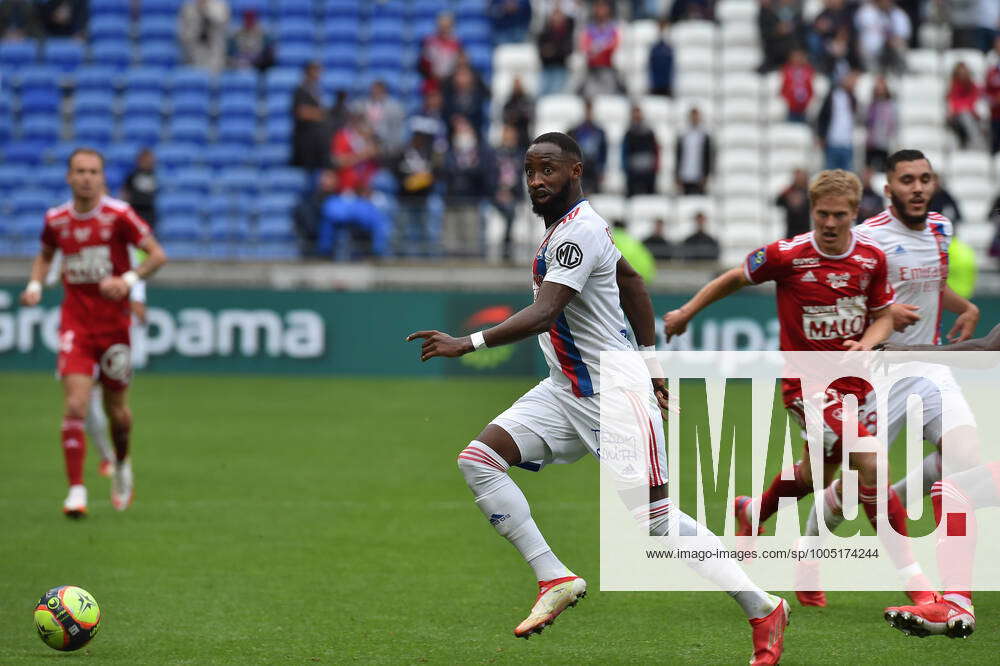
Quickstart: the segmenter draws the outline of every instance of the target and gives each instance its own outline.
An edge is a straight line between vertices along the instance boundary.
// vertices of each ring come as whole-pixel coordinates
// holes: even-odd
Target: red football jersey
[[[852,239],[849,249],[842,255],[826,255],[817,248],[812,231],[769,244],[749,254],[744,265],[744,273],[751,283],[760,283],[771,280],[776,282],[777,307],[780,326],[780,348],[785,351],[844,351],[844,341],[860,339],[869,322],[869,313],[886,307],[894,301],[894,293],[887,275],[887,263],[884,253],[875,243],[851,230]],[[853,388],[846,385],[841,389],[847,391]]]
[[[71,201],[47,211],[41,239],[44,244],[63,251],[63,281],[65,292],[61,314],[61,329],[92,333],[128,330],[130,323],[129,298],[118,301],[107,300],[100,294],[99,284],[105,277],[121,275],[132,268],[128,246],[140,244],[150,233],[149,227],[126,202],[104,196],[91,211],[82,214],[75,211]]]

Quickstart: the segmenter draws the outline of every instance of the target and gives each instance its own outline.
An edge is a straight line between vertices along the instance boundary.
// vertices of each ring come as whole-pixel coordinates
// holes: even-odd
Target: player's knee
[[[495,479],[499,476],[506,476],[507,464],[497,453],[481,442],[474,440],[458,454],[457,463],[459,469],[471,489],[476,489],[483,484]]]
[[[854,455],[854,466],[858,473],[860,482],[867,486],[871,486],[877,483],[877,455],[874,453],[858,453]]]
[[[89,396],[85,394],[78,395],[74,394],[66,397],[65,402],[65,417],[73,419],[78,419],[82,420],[86,418],[89,405]]]
[[[130,430],[132,426],[132,415],[130,409],[127,407],[121,407],[117,408],[113,408],[110,413],[111,426],[115,430]]]

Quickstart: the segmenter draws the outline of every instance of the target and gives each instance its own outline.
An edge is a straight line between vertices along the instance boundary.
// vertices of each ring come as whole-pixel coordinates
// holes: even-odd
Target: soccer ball
[[[34,621],[41,640],[54,649],[62,651],[72,651],[83,647],[97,634],[101,618],[101,611],[94,597],[81,588],[73,586],[60,586],[51,589],[40,598],[34,610]]]

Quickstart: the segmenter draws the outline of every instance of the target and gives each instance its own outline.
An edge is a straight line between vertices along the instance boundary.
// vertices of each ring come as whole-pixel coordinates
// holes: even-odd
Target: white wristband
[[[479,350],[486,347],[486,343],[483,331],[478,331],[471,334],[470,338],[475,350]]]
[[[120,276],[123,281],[127,284],[129,288],[132,288],[140,279],[137,273],[133,270],[129,270]]]
[[[40,281],[36,280],[30,280],[25,289],[26,292],[32,294],[40,294],[42,291],[42,285]]]

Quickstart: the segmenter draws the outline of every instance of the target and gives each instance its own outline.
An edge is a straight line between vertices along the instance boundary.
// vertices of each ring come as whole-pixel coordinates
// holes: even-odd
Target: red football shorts
[[[829,388],[826,397],[817,404],[805,404],[800,394],[785,405],[802,427],[802,436],[808,451],[809,441],[806,434],[806,423],[805,410],[822,406],[823,440],[823,458],[825,463],[842,462],[843,423],[844,419],[843,408],[844,393],[831,388]],[[874,436],[877,432],[875,394],[873,390],[866,395],[856,395],[858,403],[857,426],[857,438]]]
[[[81,374],[97,377],[104,387],[113,391],[119,391],[128,387],[132,374],[130,337],[128,329],[111,333],[91,334],[72,329],[67,329],[60,332],[57,371],[60,378],[72,374]]]

